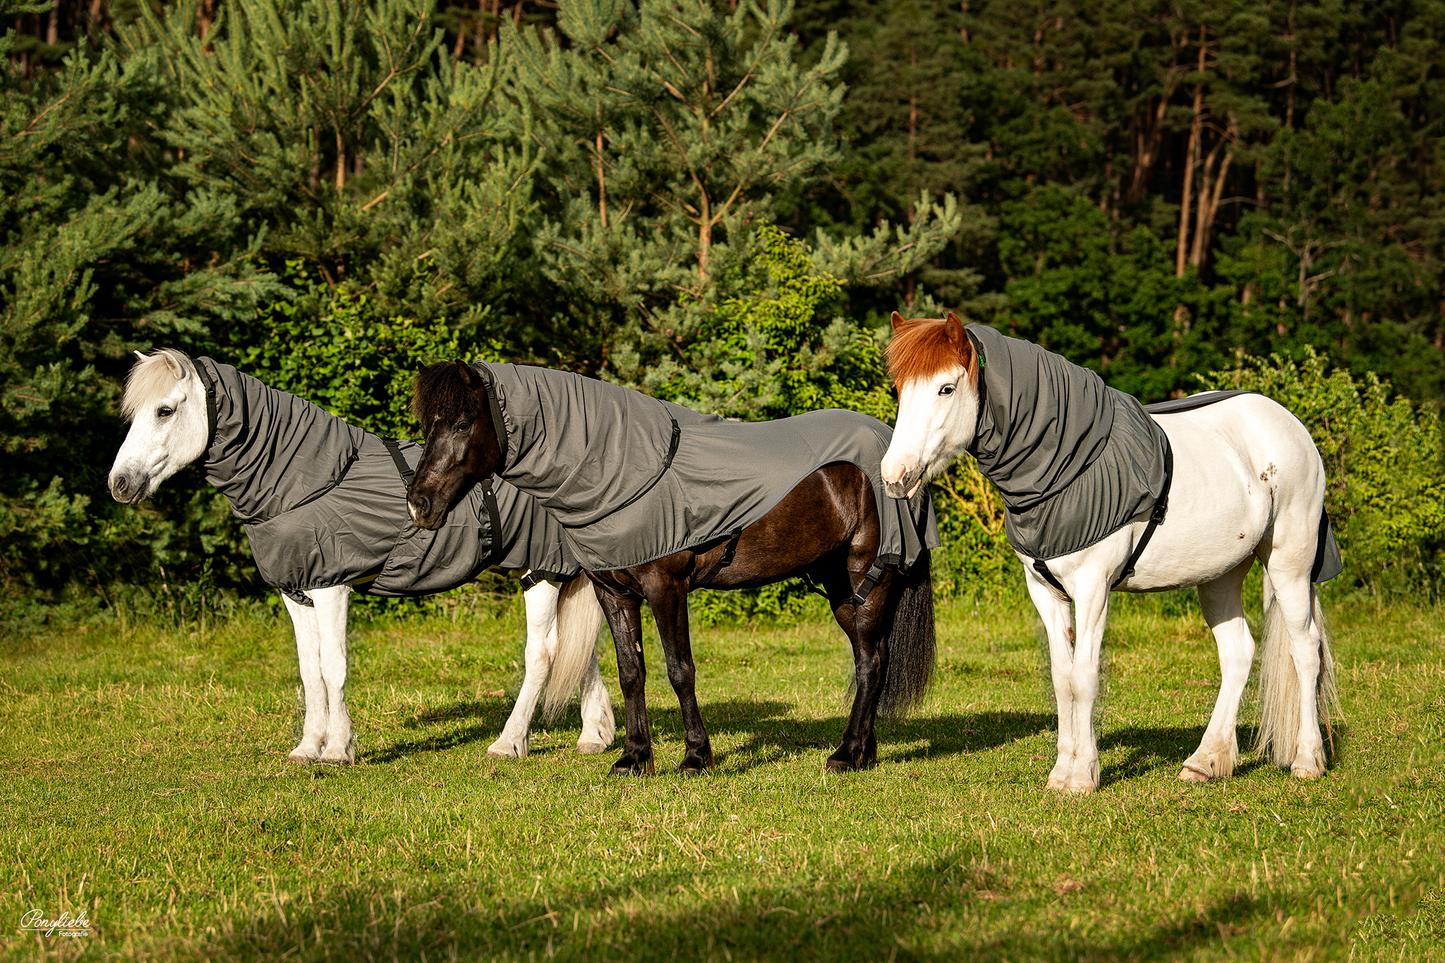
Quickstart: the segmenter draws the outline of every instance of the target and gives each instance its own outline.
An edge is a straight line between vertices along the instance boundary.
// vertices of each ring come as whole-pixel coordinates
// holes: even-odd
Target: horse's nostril
[[[412,501],[415,513],[419,519],[424,519],[430,515],[431,511],[431,506],[430,499],[425,496],[415,496]]]
[[[118,500],[124,499],[127,495],[129,486],[124,476],[112,479],[111,486],[111,490],[114,498]]]

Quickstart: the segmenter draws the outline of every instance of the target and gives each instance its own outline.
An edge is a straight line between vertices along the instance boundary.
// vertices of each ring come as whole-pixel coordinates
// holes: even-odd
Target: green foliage
[[[1375,591],[1406,591],[1426,586],[1439,593],[1439,552],[1445,545],[1445,461],[1439,413],[1394,395],[1389,385],[1371,373],[1357,380],[1344,368],[1329,369],[1326,357],[1306,347],[1303,363],[1274,356],[1271,360],[1240,358],[1236,366],[1203,379],[1208,387],[1259,391],[1286,406],[1309,428],[1324,461],[1328,477],[1326,506],[1334,523],[1347,577]]]
[[[824,320],[839,307],[843,282],[815,270],[807,245],[767,225],[750,238],[753,255],[719,286],[735,293],[717,303],[699,325],[693,341],[678,345],[675,355],[645,368],[636,356],[620,352],[613,361],[620,376],[635,377],[645,391],[701,410],[748,420],[776,418],[827,407],[851,408],[887,420],[896,410],[881,363],[880,334],[837,316]]]
[[[418,367],[450,359],[499,361],[501,357],[497,344],[479,347],[444,322],[383,315],[372,295],[332,289],[305,273],[303,263],[295,260],[290,266],[297,293],[294,298],[275,302],[255,329],[260,336],[254,343],[233,345],[234,365],[270,385],[306,399],[360,427],[386,437],[407,438],[416,432],[410,410],[413,376]]]

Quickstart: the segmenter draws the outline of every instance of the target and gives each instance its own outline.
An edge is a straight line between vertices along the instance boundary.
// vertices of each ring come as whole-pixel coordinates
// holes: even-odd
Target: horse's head
[[[951,313],[944,319],[905,319],[895,311],[891,319],[894,336],[887,349],[888,370],[898,392],[899,409],[892,440],[880,464],[886,493],[893,498],[911,498],[921,485],[935,478],[975,438],[979,409],[979,357],[960,319]]]
[[[414,525],[431,531],[440,528],[448,512],[473,484],[495,473],[501,467],[503,455],[493,417],[488,384],[477,371],[461,360],[433,365],[417,373],[413,401],[413,413],[421,425],[425,446],[408,493],[408,507]]]
[[[159,349],[148,355],[141,355],[129,373],[122,404],[122,411],[132,424],[109,473],[109,488],[114,500],[136,505],[178,470],[205,454],[209,436],[206,391],[193,362],[182,352],[172,349]]]

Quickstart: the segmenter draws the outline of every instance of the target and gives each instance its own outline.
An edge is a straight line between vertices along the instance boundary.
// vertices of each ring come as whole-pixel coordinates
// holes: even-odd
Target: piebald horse
[[[1242,584],[1256,558],[1263,564],[1264,629],[1257,750],[1301,779],[1320,778],[1327,765],[1319,718],[1322,710],[1327,725],[1335,694],[1331,652],[1312,575],[1329,528],[1323,514],[1326,472],[1308,431],[1288,410],[1260,395],[1240,394],[1192,410],[1154,416],[1174,451],[1172,488],[1167,489],[1167,514],[1146,540],[1150,522],[1140,517],[1084,549],[1038,564],[1020,552],[1027,588],[1045,626],[1059,716],[1056,761],[1046,783],[1051,790],[1088,794],[1098,788],[1100,772],[1093,713],[1099,686],[1099,662],[1110,591],[1153,592],[1197,586],[1203,614],[1216,639],[1223,681],[1200,747],[1184,763],[1179,779],[1196,783],[1232,774],[1238,759],[1236,717],[1255,651],[1242,603]],[[895,312],[887,362],[900,399],[897,423],[882,469],[889,495],[906,498],[975,444],[981,413],[979,348],[958,318],[907,320]],[[1142,538],[1148,548],[1133,559]]]

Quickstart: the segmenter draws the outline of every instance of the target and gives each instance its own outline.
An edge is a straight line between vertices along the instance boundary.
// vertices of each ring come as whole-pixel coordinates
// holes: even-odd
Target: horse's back
[[[1313,559],[1324,492],[1324,466],[1307,430],[1286,408],[1261,395],[1240,395],[1188,411],[1153,416],[1169,437],[1174,457],[1174,472],[1167,516],[1129,588],[1139,591],[1196,584],[1224,574],[1265,547],[1266,554],[1282,545],[1302,559]]]

